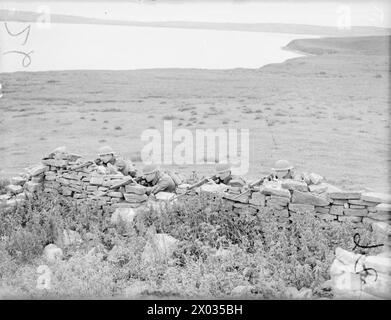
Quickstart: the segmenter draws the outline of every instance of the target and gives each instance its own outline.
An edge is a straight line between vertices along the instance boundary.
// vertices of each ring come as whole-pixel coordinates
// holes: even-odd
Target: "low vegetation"
[[[337,246],[351,250],[354,246],[352,235],[359,231],[363,242],[372,242],[371,233],[362,227],[358,230],[351,224],[334,224],[320,220],[309,214],[294,214],[291,223],[278,222],[270,210],[256,216],[247,211],[240,214],[233,212],[226,202],[217,197],[202,195],[184,197],[182,201],[158,211],[152,208],[139,213],[131,225],[121,224],[114,227],[110,222],[110,212],[104,213],[92,205],[79,205],[65,198],[46,194],[40,194],[29,200],[22,206],[10,210],[0,209],[0,294],[2,290],[13,296],[28,298],[92,298],[133,297],[128,293],[137,289],[145,295],[156,297],[205,298],[229,298],[236,287],[245,286],[248,298],[261,299],[287,298],[287,287],[312,289],[313,298],[332,297],[332,292],[322,284],[329,279],[329,270]],[[64,229],[77,231],[83,242],[62,246],[64,254],[62,260],[48,265],[51,271],[51,290],[38,289],[37,282],[40,275],[36,267],[46,263],[42,257],[43,248],[49,243],[59,243]],[[164,261],[145,261],[142,257],[143,250],[149,236],[155,233],[167,233],[180,241],[171,259]]]

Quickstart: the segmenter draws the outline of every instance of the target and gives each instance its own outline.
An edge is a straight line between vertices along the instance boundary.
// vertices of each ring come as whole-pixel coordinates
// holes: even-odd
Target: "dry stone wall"
[[[292,212],[306,212],[333,223],[349,221],[358,224],[362,223],[371,225],[376,229],[384,229],[384,225],[391,225],[391,195],[380,193],[343,190],[326,182],[320,175],[313,174],[302,174],[302,181],[288,180],[281,182],[269,182],[241,195],[246,190],[239,186],[231,186],[206,184],[194,191],[221,195],[236,213],[244,210],[256,214],[265,207],[271,208],[280,221],[288,221]],[[34,193],[39,191],[58,194],[72,198],[78,203],[89,202],[104,210],[114,211],[118,208],[137,208],[150,202],[144,191],[144,187],[136,185],[128,185],[113,190],[109,189],[124,180],[123,174],[100,174],[96,164],[85,160],[82,156],[67,152],[63,146],[43,157],[40,164],[27,168],[25,172],[11,179],[11,184],[6,187],[8,193],[0,196],[0,206],[5,207],[12,207],[23,201]],[[157,200],[165,200],[170,198],[172,194],[162,193],[157,196]],[[176,189],[179,194],[185,192],[187,184],[183,183]]]
[[[338,298],[377,299],[390,299],[391,267],[391,195],[382,193],[343,190],[328,183],[319,175],[302,173],[302,181],[288,180],[268,182],[244,193],[244,187],[212,184],[205,184],[191,192],[196,193],[205,193],[222,197],[226,203],[234,212],[241,213],[245,211],[256,215],[269,207],[280,222],[287,222],[293,212],[307,213],[332,223],[342,223],[349,221],[358,224],[369,224],[376,235],[378,242],[384,244],[384,252],[377,256],[363,256],[337,248],[336,257],[330,271],[332,287]],[[144,186],[128,185],[113,189],[109,189],[123,181],[125,177],[121,174],[102,174],[95,163],[86,161],[82,156],[67,152],[63,146],[44,156],[40,164],[27,168],[25,172],[11,179],[10,184],[6,187],[7,193],[0,196],[0,207],[11,208],[23,202],[37,192],[54,193],[70,198],[79,203],[91,203],[98,209],[111,212],[111,220],[113,224],[119,221],[132,222],[139,209],[148,205],[159,205],[172,198],[173,194],[160,192],[153,201],[145,195]],[[366,272],[364,282],[362,276],[369,268],[376,269],[377,275],[368,277]],[[178,195],[186,192],[188,184],[184,183],[177,188]],[[53,260],[61,253],[53,249]],[[175,241],[171,239],[174,246]]]

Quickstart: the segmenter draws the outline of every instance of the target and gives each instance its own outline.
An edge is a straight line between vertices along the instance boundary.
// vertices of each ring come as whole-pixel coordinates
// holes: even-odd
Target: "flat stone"
[[[308,187],[306,183],[304,182],[294,180],[290,179],[286,179],[285,181],[284,179],[281,185],[282,188],[290,190],[296,190],[304,192],[306,192],[308,191]]]
[[[96,186],[87,185],[86,188],[87,191],[91,191],[91,192],[99,190],[98,189],[98,187]]]
[[[136,194],[141,195],[145,194],[146,188],[144,186],[138,185],[126,185],[125,188],[126,193],[132,193]]]
[[[315,210],[315,212],[318,213],[325,214],[329,214],[330,212],[330,208],[326,207],[317,207],[316,205]]]
[[[344,206],[339,205],[335,205],[333,204],[330,208],[330,212],[328,213],[335,215],[342,215],[344,214],[343,209],[344,211]]]
[[[335,205],[342,205],[340,206],[348,205],[348,201],[347,199],[343,200],[339,199],[332,199],[332,204]]]
[[[312,184],[314,185],[309,185],[308,187],[310,192],[318,194],[322,193],[327,192],[328,188],[329,187],[325,184],[317,184],[319,185]]]
[[[345,215],[352,216],[358,216],[363,217],[368,215],[368,210],[366,209],[344,209],[343,211]]]
[[[278,196],[272,195],[268,201],[274,203],[272,202],[283,205],[287,205],[289,203],[289,199],[285,197]]]
[[[338,220],[342,222],[346,222],[359,223],[362,221],[362,217],[358,216],[338,216]]]
[[[296,191],[297,190],[293,191],[291,203],[307,204],[317,206],[325,206],[329,205],[330,202],[326,199],[322,197],[314,195],[308,192],[304,192]]]
[[[12,177],[10,181],[11,181],[11,184],[16,185],[23,186],[25,184],[26,180],[25,178],[17,176],[18,177]]]
[[[391,213],[387,212],[369,212],[368,217],[376,220],[383,221],[387,221],[391,220]]]
[[[11,184],[12,185],[8,185],[4,188],[8,191],[14,194],[18,194],[22,192],[23,192],[23,187],[19,185],[15,185]]]
[[[271,203],[267,202],[266,204],[266,208],[267,207],[271,209],[278,210],[283,210],[287,208],[287,206],[281,205],[275,203]]]
[[[317,214],[317,217],[324,220],[329,221],[335,220],[336,218],[336,216],[335,215],[327,214]]]
[[[207,183],[207,184],[202,185],[199,189],[200,192],[213,193],[220,193],[224,192],[228,190],[228,188],[226,185],[222,184],[211,184]],[[235,193],[238,194],[240,193],[240,189],[239,191]]]
[[[366,206],[364,205],[359,205],[349,204],[349,208],[354,209],[366,209]]]
[[[123,196],[124,195],[120,192],[116,192],[112,191],[114,192],[110,192],[107,194],[109,197],[118,198],[122,198]]]
[[[343,192],[332,192],[328,193],[328,196],[332,199],[340,199],[344,200],[353,199],[360,199],[361,197],[361,192],[345,191],[341,191]]]
[[[384,203],[391,204],[391,196],[390,194],[371,192],[367,192],[369,193],[364,193],[362,194],[361,199],[366,201],[373,202]]]
[[[132,203],[138,203],[146,201],[148,198],[148,196],[144,194],[142,195],[135,194],[131,193],[126,193],[122,194],[124,195],[126,201]]]
[[[259,192],[254,192],[251,194],[251,198],[249,199],[249,203],[254,205],[265,206],[265,195],[264,195]]]
[[[32,168],[28,171],[31,176],[36,176],[45,172],[49,170],[49,166],[41,164],[38,165]]]
[[[375,208],[377,212],[391,212],[391,204],[382,203],[378,205]]]
[[[40,183],[44,181],[44,176],[42,175],[37,175],[39,176],[35,176],[31,177],[31,181],[34,182]]]
[[[313,205],[303,204],[290,203],[288,207],[289,209],[290,210],[294,212],[313,212],[315,211],[315,207]]]
[[[272,195],[276,196],[285,197],[289,199],[291,198],[291,194],[290,194],[289,190],[280,188],[280,187],[265,186],[259,191],[263,194],[268,195]]]
[[[233,201],[243,203],[249,203],[249,200],[250,198],[248,193],[244,194],[240,196],[232,194],[226,193],[224,193],[223,196],[223,198]]]
[[[90,184],[93,185],[101,186],[104,182],[104,178],[103,176],[99,176],[95,175],[96,176],[92,176],[90,180]]]
[[[374,207],[378,204],[380,203],[376,202],[371,202],[360,199],[361,200],[351,199],[349,200],[348,201],[349,204],[358,205],[362,205],[368,207]]]

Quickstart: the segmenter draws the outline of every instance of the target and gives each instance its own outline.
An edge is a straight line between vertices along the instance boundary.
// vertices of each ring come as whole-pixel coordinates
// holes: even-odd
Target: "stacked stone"
[[[8,208],[16,206],[18,204],[22,203],[35,192],[42,191],[44,178],[44,173],[49,170],[49,167],[44,165],[38,165],[34,167],[27,168],[25,173],[23,173],[19,176],[11,178],[11,184],[6,186],[7,194],[0,196],[0,206]]]
[[[328,197],[332,200],[330,206],[324,208],[324,213],[335,217],[335,220],[346,222],[347,221],[355,223],[362,223],[371,224],[375,222],[383,221],[391,224],[391,215],[390,217],[391,209],[391,196],[386,194],[376,193],[362,193],[358,191],[339,191],[337,192],[332,192],[328,193]]]
[[[124,194],[123,195],[125,199],[125,202],[129,204],[131,208],[136,208],[141,206],[145,204],[148,199],[148,197],[145,192],[146,192],[146,188],[142,186],[135,184],[130,184],[125,186]]]

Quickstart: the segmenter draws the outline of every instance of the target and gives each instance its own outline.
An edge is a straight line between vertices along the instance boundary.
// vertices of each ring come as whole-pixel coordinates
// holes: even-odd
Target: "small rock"
[[[231,295],[236,296],[243,296],[250,295],[252,290],[255,288],[253,286],[245,285],[241,285],[236,287],[231,291]]]
[[[12,185],[7,185],[5,188],[5,189],[13,194],[18,194],[22,192],[23,192],[23,187],[19,185],[14,185],[10,184]]]
[[[28,171],[31,176],[33,176],[33,177],[43,173],[49,170],[49,166],[43,165],[44,164],[40,164],[35,167],[32,168]]]
[[[363,217],[368,215],[368,210],[366,209],[344,209],[343,211],[345,215],[352,216],[358,216]]]
[[[116,224],[117,224],[121,221],[122,221],[128,224],[132,223],[133,220],[136,215],[137,211],[132,208],[116,208],[114,212],[111,217],[111,223]]]
[[[173,237],[167,234],[154,234],[148,241],[146,245],[142,254],[142,258],[144,261],[159,260],[166,260],[170,258],[177,247],[179,241]]]
[[[11,184],[16,185],[23,186],[25,184],[26,180],[25,178],[18,176],[16,177],[12,177],[11,180]]]
[[[324,179],[323,177],[315,173],[311,173],[309,176],[311,184],[316,185],[320,184]]]
[[[126,185],[125,188],[126,193],[132,193],[141,195],[145,194],[146,188],[144,186],[136,185]]]
[[[308,212],[314,212],[315,210],[315,209],[314,205],[303,204],[299,204],[289,203],[289,207],[288,205],[289,210],[293,211],[294,212],[303,212],[301,213]]]
[[[44,249],[43,253],[44,257],[47,261],[51,263],[61,260],[63,256],[63,252],[62,249],[53,244],[48,244]]]
[[[389,212],[370,212],[368,215],[368,217],[376,220],[383,221],[390,221],[391,219],[391,213]]]

